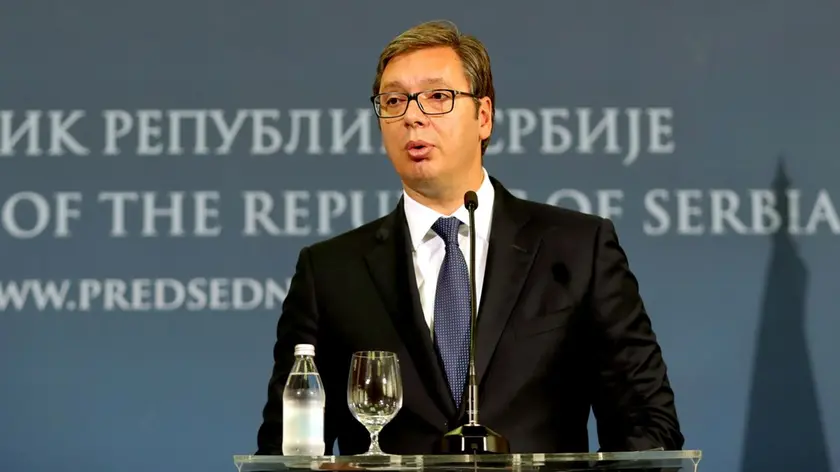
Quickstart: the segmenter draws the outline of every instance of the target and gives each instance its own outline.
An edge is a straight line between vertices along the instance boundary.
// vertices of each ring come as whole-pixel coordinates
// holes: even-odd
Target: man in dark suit
[[[393,213],[339,236],[303,249],[278,323],[272,375],[258,439],[258,454],[282,454],[282,391],[293,362],[294,344],[307,343],[317,346],[316,362],[326,389],[325,436],[328,454],[337,438],[342,455],[367,451],[370,436],[347,408],[346,395],[350,358],[354,351],[381,350],[396,352],[401,363],[404,398],[403,408],[378,436],[383,451],[395,454],[434,453],[443,434],[464,422],[469,306],[466,262],[469,258],[468,216],[463,204],[465,191],[475,190],[479,203],[475,216],[476,286],[478,305],[476,363],[481,423],[508,438],[512,452],[588,452],[587,423],[591,407],[596,417],[601,451],[680,449],[683,443],[665,364],[626,258],[610,220],[516,198],[484,170],[482,160],[492,132],[495,97],[488,55],[478,39],[462,35],[449,23],[426,23],[397,36],[382,52],[373,89],[373,100],[387,153],[403,183],[404,194]]]

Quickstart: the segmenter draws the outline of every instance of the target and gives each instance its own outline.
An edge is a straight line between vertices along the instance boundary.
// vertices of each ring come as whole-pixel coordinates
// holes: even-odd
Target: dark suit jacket
[[[590,406],[596,414],[600,447],[602,451],[681,449],[683,442],[665,366],[634,278],[610,220],[516,198],[492,178],[496,194],[484,288],[478,316],[476,366],[479,383],[480,422],[508,438],[512,452],[589,452],[587,425]],[[382,450],[394,454],[433,454],[442,435],[465,421],[465,409],[455,410],[419,301],[412,264],[407,224],[401,202],[391,214],[346,233],[303,249],[278,323],[275,362],[259,432],[257,454],[282,454],[282,391],[292,364],[294,344],[309,343],[316,345],[316,362],[326,389],[325,437],[328,455],[336,438],[342,455],[367,451],[370,436],[348,410],[346,396],[350,356],[356,350],[385,350],[399,354],[405,398],[401,412],[379,433]]]

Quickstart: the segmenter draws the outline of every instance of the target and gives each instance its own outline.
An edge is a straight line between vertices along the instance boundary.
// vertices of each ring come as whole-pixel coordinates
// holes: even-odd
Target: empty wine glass
[[[381,455],[385,454],[380,448],[378,438],[379,433],[396,415],[400,409],[403,401],[401,376],[398,358],[395,353],[382,351],[363,351],[354,353],[352,357],[348,382],[347,399],[349,408],[357,420],[368,430],[371,440],[370,449],[362,455]]]

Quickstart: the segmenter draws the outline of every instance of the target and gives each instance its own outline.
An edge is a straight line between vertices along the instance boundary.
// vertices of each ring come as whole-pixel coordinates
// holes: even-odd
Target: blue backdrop
[[[275,323],[299,248],[380,216],[395,205],[400,185],[383,151],[368,97],[379,51],[396,33],[423,20],[449,18],[487,43],[494,64],[498,113],[487,169],[526,197],[612,217],[628,253],[666,355],[688,448],[703,449],[702,469],[735,471],[840,470],[840,404],[838,280],[840,213],[840,2],[826,0],[663,2],[483,2],[469,7],[456,3],[205,1],[183,2],[82,0],[50,3],[7,0],[0,9],[0,426],[0,470],[149,471],[233,471],[232,454],[253,452],[269,375]]]

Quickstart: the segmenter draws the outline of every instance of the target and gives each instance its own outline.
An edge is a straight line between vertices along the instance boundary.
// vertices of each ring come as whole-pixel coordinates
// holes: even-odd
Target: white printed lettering
[[[543,121],[542,125],[542,144],[539,151],[543,154],[561,154],[569,150],[573,143],[573,139],[571,131],[565,126],[554,122],[554,118],[568,119],[569,115],[568,110],[563,108],[545,109],[540,110],[541,116]],[[554,140],[555,135],[560,136],[560,143],[556,144]]]
[[[284,149],[287,154],[292,154],[297,148],[304,127],[302,123],[305,118],[309,121],[309,146],[306,153],[318,155],[323,153],[320,143],[320,125],[321,109],[294,109],[290,111],[291,125],[291,129],[290,134],[291,138]]]
[[[532,110],[526,109],[508,109],[507,112],[510,126],[509,129],[509,142],[508,153],[515,154],[521,154],[525,152],[525,148],[522,145],[522,138],[527,135],[531,134],[536,128],[537,124],[537,119],[536,115]]]
[[[275,224],[270,215],[274,207],[274,202],[273,198],[268,192],[262,191],[247,191],[243,192],[244,206],[244,225],[242,233],[245,236],[259,236],[263,230],[270,235],[276,236],[281,235],[281,229]]]
[[[673,230],[676,234],[697,236],[706,234],[717,235],[731,234],[746,235],[768,235],[783,230],[792,235],[815,235],[820,228],[820,223],[825,223],[828,230],[833,234],[840,234],[840,218],[827,191],[823,189],[818,192],[813,205],[810,209],[808,222],[804,228],[800,225],[802,210],[801,190],[787,189],[780,198],[777,192],[767,189],[751,189],[747,198],[742,198],[732,189],[712,189],[704,192],[698,189],[683,189],[671,191],[664,189],[653,189],[644,196],[645,209],[652,218],[643,222],[644,234],[655,236],[663,235]],[[743,207],[741,202],[748,202],[749,206]],[[678,223],[672,228],[674,219]]]
[[[103,155],[119,155],[121,151],[117,145],[117,141],[127,136],[133,127],[133,117],[127,112],[123,110],[104,110],[102,114],[105,121],[105,146],[103,150]]]
[[[143,192],[142,219],[143,220],[141,233],[142,237],[153,237],[158,236],[157,226],[156,223],[158,218],[168,218],[169,228],[167,235],[172,237],[185,235],[183,224],[183,212],[184,192],[179,191],[177,192],[168,192],[168,196],[170,201],[168,206],[156,207],[157,199],[157,192]]]
[[[213,123],[221,138],[221,143],[216,150],[216,154],[225,155],[229,154],[237,136],[243,126],[249,115],[248,110],[238,110],[232,124],[228,125],[223,110],[210,110],[209,115]]]
[[[278,120],[280,116],[279,110],[251,110],[251,114],[253,122],[253,135],[252,144],[250,152],[255,155],[263,155],[272,154],[280,150],[282,143],[282,137],[280,131],[276,128],[264,122],[265,119]],[[268,138],[269,144],[264,144],[264,137]]]
[[[39,137],[41,112],[36,110],[27,110],[25,119],[17,129],[13,131],[14,127],[13,120],[14,116],[14,112],[9,110],[2,110],[0,113],[0,157],[5,157],[14,156],[16,146],[25,136],[27,139],[27,148],[24,155],[31,156],[40,156],[43,152],[39,144]]]
[[[66,238],[71,236],[69,225],[70,219],[79,219],[81,215],[80,208],[71,206],[71,202],[81,203],[82,197],[81,192],[55,192],[53,196],[55,203],[55,211],[52,210],[49,200],[41,194],[29,191],[14,193],[0,206],[0,225],[5,232],[15,239],[31,239],[42,235],[54,220],[54,229],[52,236],[56,238]]]
[[[4,230],[11,236],[18,239],[29,239],[37,237],[46,230],[50,222],[50,205],[46,198],[38,193],[26,191],[13,194],[10,198],[5,201],[0,210],[0,218]],[[24,227],[19,220],[18,211],[18,206],[25,203],[30,209],[34,211],[34,222],[30,223],[28,227]]]
[[[98,196],[98,202],[106,202],[111,204],[111,228],[109,232],[109,236],[114,238],[127,236],[127,232],[125,224],[125,207],[127,201],[136,202],[139,198],[139,192],[115,191],[113,192],[100,192]]]
[[[620,148],[618,144],[618,120],[619,110],[616,108],[608,108],[604,109],[604,115],[594,128],[591,125],[591,108],[583,108],[578,110],[580,126],[579,131],[579,141],[577,151],[583,154],[592,154],[594,151],[594,144],[602,134],[606,133],[606,144],[604,148],[605,152],[612,153],[616,153],[620,152]]]
[[[344,124],[344,117],[347,111],[343,109],[333,109],[329,110],[332,122],[332,145],[329,151],[334,154],[346,154],[347,150],[347,145],[357,133],[359,136],[359,144],[356,152],[359,154],[373,154],[373,147],[371,143],[371,120],[373,116],[373,110],[366,108],[356,110],[356,117],[352,123],[345,129]]]
[[[752,206],[753,208],[751,225],[756,234],[767,235],[773,234],[780,229],[781,223],[781,217],[776,207],[776,196],[774,192],[770,190],[756,190],[751,192]],[[737,227],[736,231],[742,234],[746,234],[748,230],[742,223],[739,227],[735,222],[740,222],[735,215],[737,207],[738,198],[734,191],[728,191],[732,205],[731,215],[728,219],[732,227]],[[713,233],[718,234],[723,234],[723,227],[716,219],[713,223]],[[722,213],[726,210],[721,209]]]
[[[194,235],[201,237],[212,237],[220,235],[222,230],[221,226],[218,224],[219,212],[218,206],[210,207],[210,202],[218,204],[220,197],[219,191],[201,191],[193,193],[193,197],[195,201],[195,220]],[[210,228],[211,220],[217,224]]]
[[[58,192],[55,194],[56,200],[56,211],[55,215],[56,223],[56,227],[54,235],[57,238],[66,238],[72,236],[69,227],[69,219],[78,219],[82,216],[80,208],[70,206],[71,202],[81,203],[82,199],[82,192]]]
[[[626,167],[631,164],[638,158],[640,150],[641,132],[641,108],[629,108],[625,111],[628,117],[628,130],[627,137],[629,141],[628,150],[623,162]],[[608,149],[606,152],[609,153]]]
[[[673,118],[673,110],[669,108],[651,108],[646,110],[649,117],[649,131],[650,131],[648,152],[655,154],[665,154],[674,153],[675,149],[675,144],[673,140],[673,128],[670,123]],[[668,142],[663,142],[663,138],[669,138]]]
[[[816,233],[819,223],[825,222],[828,226],[828,229],[834,234],[840,234],[840,217],[827,191],[823,189],[819,192],[815,203],[807,223],[805,231],[810,234]]]
[[[137,110],[138,126],[138,141],[136,153],[139,155],[161,155],[164,149],[162,141],[162,128],[160,121],[162,120],[163,114],[161,110]]]
[[[736,233],[741,234],[748,234],[749,230],[748,226],[740,220],[737,214],[740,204],[740,199],[735,191],[728,189],[715,189],[709,191],[711,200],[711,206],[713,210],[710,214],[711,222],[711,234],[720,235],[725,234],[727,226]],[[703,230],[702,226],[693,230],[698,234],[702,234]],[[700,215],[700,208],[695,208],[697,215]],[[699,190],[694,196],[699,198]]]
[[[64,111],[49,111],[50,125],[50,142],[49,155],[58,156],[66,154],[65,147],[69,149],[72,154],[79,155],[87,155],[90,153],[89,149],[81,145],[77,139],[70,133],[69,129],[77,121],[85,116],[85,112],[81,110],[75,110],[65,117]]]
[[[190,119],[194,120],[194,143],[192,151],[193,155],[205,155],[209,153],[209,147],[207,141],[207,121],[208,113],[204,110],[169,110],[167,114],[169,121],[169,135],[167,153],[171,155],[182,155],[184,152],[184,147],[182,143],[182,122]]]
[[[318,193],[318,213],[319,217],[318,232],[319,235],[327,235],[333,233],[332,220],[340,216],[346,211],[348,204],[346,196],[340,192],[334,191],[323,191]]]

